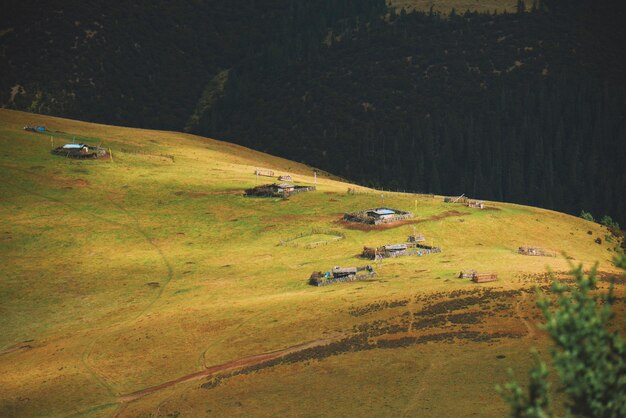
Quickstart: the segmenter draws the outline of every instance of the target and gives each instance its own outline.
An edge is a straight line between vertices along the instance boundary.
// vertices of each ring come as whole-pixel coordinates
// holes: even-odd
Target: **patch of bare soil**
[[[90,182],[84,179],[76,179],[69,182],[72,187],[86,187],[90,186]]]
[[[20,351],[25,351],[33,348],[30,344],[20,343],[19,343],[5,349],[1,351],[0,350],[0,355],[4,355],[15,352]]]
[[[270,362],[278,358],[302,351],[331,343],[332,339],[321,339],[289,347],[284,349],[243,358],[226,363],[210,367],[200,371],[186,375],[174,380],[140,390],[120,397],[119,401],[123,403],[131,402],[147,395],[183,382],[196,380],[230,370],[249,367]]]
[[[54,178],[55,183],[57,183],[57,187],[60,187],[66,189],[81,188],[85,188],[91,185],[89,181],[84,179],[66,179]]]
[[[466,213],[460,212],[456,210],[449,210],[437,215],[432,216],[429,218],[419,221],[422,222],[435,221],[443,219],[449,217],[453,217],[464,216],[468,214]]]
[[[341,220],[335,221],[335,223],[347,229],[365,231],[363,232],[386,230],[396,228],[404,225],[415,224],[423,221],[415,220],[406,220],[383,224],[376,225],[372,225],[355,222],[349,222],[342,219]]]

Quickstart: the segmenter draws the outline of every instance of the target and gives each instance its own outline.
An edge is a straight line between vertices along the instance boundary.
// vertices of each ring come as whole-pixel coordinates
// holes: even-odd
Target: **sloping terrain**
[[[536,326],[532,287],[547,285],[546,266],[559,273],[569,269],[564,257],[528,257],[515,253],[519,245],[539,246],[558,253],[565,250],[573,262],[590,266],[597,260],[604,275],[612,272],[613,243],[606,243],[604,227],[554,211],[487,201],[488,210],[471,209],[459,204],[444,204],[441,196],[383,193],[355,186],[322,174],[317,177],[318,190],[284,199],[245,198],[241,191],[265,180],[254,175],[255,168],[271,169],[277,174],[290,174],[298,184],[313,184],[312,168],[222,142],[186,134],[115,127],[0,110],[0,318],[0,416],[235,416],[239,415],[366,416],[396,415],[447,416],[500,416],[505,409],[492,387],[506,379],[506,367],[522,371],[529,362],[528,347],[546,345]],[[416,230],[443,253],[384,260],[373,279],[318,288],[307,285],[310,272],[369,263],[356,257],[363,247],[402,242]],[[388,229],[346,228],[341,214],[382,205],[416,213],[415,222]],[[73,140],[110,149],[110,157],[99,160],[72,160],[50,154],[51,148]],[[456,277],[465,268],[498,273],[498,281],[479,285]],[[47,133],[25,132],[22,126],[34,122],[47,125]],[[317,235],[341,238],[319,241]]]

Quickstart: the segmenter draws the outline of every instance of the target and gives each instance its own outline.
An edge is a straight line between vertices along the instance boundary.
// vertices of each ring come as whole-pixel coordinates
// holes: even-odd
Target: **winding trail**
[[[186,375],[173,380],[169,381],[118,397],[118,401],[123,404],[129,403],[148,395],[173,386],[178,384],[201,379],[221,372],[239,369],[243,367],[256,365],[285,356],[286,355],[311,348],[325,345],[336,340],[338,337],[333,338],[319,339],[305,343],[296,345],[279,350],[246,357],[222,364],[209,367],[203,370]]]
[[[103,331],[125,323],[129,323],[135,321],[144,315],[161,297],[167,285],[174,278],[175,274],[174,268],[162,250],[141,226],[138,217],[133,214],[120,204],[115,202],[109,195],[103,196],[114,206],[120,210],[131,220],[131,224],[110,219],[104,216],[97,214],[92,214],[89,216],[100,220],[107,224],[120,226],[135,232],[138,234],[156,251],[166,267],[167,274],[163,285],[159,287],[157,295],[139,312],[133,317],[121,322],[111,325],[99,330]],[[110,383],[88,363],[89,358],[98,341],[101,336],[95,336],[87,346],[83,352],[80,359],[82,365],[95,380],[112,396],[118,396],[112,384]],[[81,210],[76,206],[65,201],[48,195],[31,190],[9,181],[15,189],[20,190],[26,194],[38,197],[42,199],[56,203],[78,213]],[[42,175],[11,166],[0,164],[1,167],[33,175],[36,177],[44,177]]]

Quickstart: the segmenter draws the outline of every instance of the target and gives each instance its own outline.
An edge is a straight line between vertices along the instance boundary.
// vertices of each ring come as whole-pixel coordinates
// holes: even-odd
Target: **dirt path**
[[[532,339],[535,338],[536,333],[535,329],[531,323],[524,316],[521,308],[522,304],[526,302],[528,295],[527,293],[523,291],[523,285],[518,288],[513,286],[509,283],[505,281],[504,286],[512,290],[522,290],[521,294],[521,298],[515,303],[514,308],[515,313],[519,319],[524,325],[527,330],[526,338]]]
[[[32,345],[19,343],[5,349],[1,351],[0,352],[0,356],[3,355],[9,354],[18,351],[24,351],[32,349]]]
[[[528,333],[526,337],[529,338],[534,338],[536,333],[534,328],[530,323],[523,315],[521,309],[521,304],[526,302],[527,297],[527,293],[522,293],[522,297],[519,302],[515,304],[515,311],[518,317],[523,323],[524,325],[527,329]]]
[[[122,223],[97,214],[91,216],[108,224],[121,226],[137,233],[151,246],[152,246],[162,260],[167,271],[166,278],[163,285],[159,287],[157,295],[134,317],[121,322],[124,323],[135,321],[145,314],[160,298],[166,286],[175,277],[175,272],[165,253],[161,249],[141,226],[139,218],[108,196],[103,196],[114,206],[123,212],[130,220],[133,224]],[[117,396],[112,384],[111,384],[92,367],[89,365],[88,360],[100,337],[96,336],[87,346],[81,357],[81,362],[90,375],[113,396]],[[71,209],[76,212],[80,212],[79,208],[62,200],[36,192],[13,183],[15,188],[31,195],[50,201],[54,202]],[[20,169],[10,166],[0,165],[0,167],[26,172],[33,175],[30,171]],[[118,323],[105,328],[110,328],[121,325]]]
[[[204,370],[198,371],[158,385],[150,387],[119,397],[118,401],[123,404],[131,402],[153,393],[176,385],[182,383],[201,379],[221,372],[238,369],[243,367],[255,365],[287,355],[299,351],[319,346],[325,345],[336,340],[338,337],[333,338],[320,339],[271,352],[251,356],[214,366],[209,367]]]

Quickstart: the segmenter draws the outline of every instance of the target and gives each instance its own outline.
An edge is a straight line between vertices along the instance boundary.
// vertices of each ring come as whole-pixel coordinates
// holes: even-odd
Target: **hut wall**
[[[473,278],[471,279],[476,283],[480,283],[496,281],[497,279],[497,274],[493,273],[475,273]]]

